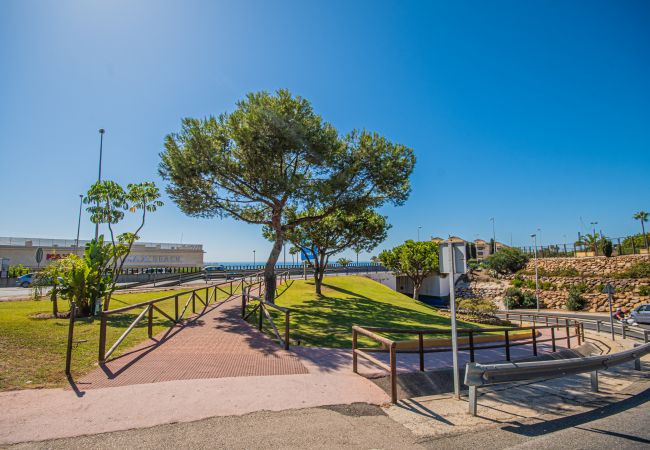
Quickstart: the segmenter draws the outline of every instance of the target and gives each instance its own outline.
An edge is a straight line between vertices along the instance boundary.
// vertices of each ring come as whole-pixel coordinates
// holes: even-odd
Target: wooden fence
[[[451,344],[447,346],[425,347],[424,335],[451,335],[451,329],[408,329],[373,327],[363,327],[354,325],[352,329],[353,367],[353,372],[358,374],[358,357],[362,357],[390,374],[391,394],[391,399],[394,404],[397,400],[397,353],[419,353],[419,371],[425,371],[425,353],[449,352]],[[504,348],[507,362],[511,360],[511,348],[517,346],[532,345],[533,355],[537,356],[539,343],[551,342],[552,352],[556,351],[558,341],[566,341],[566,347],[571,349],[571,338],[577,338],[579,346],[584,340],[584,329],[581,322],[569,318],[562,324],[537,325],[503,328],[457,329],[458,336],[467,336],[466,344],[458,346],[458,351],[469,351],[470,361],[475,363],[475,353],[480,350]],[[417,349],[399,349],[415,341],[397,341],[381,335],[381,333],[417,335]],[[503,340],[496,343],[484,345],[475,341],[478,335],[494,334],[503,332]],[[380,347],[360,348],[358,344],[358,336],[363,335],[380,344]],[[389,365],[383,362],[370,353],[389,353]],[[529,333],[530,337],[514,341],[510,338],[516,333]],[[552,337],[540,339],[538,332],[549,328]]]

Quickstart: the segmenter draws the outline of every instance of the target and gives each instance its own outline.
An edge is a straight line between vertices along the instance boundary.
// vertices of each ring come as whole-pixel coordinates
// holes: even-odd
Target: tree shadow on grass
[[[322,296],[317,299],[309,300],[298,306],[292,308],[291,324],[292,328],[291,333],[294,338],[304,344],[318,346],[337,348],[351,348],[352,325],[403,329],[420,328],[434,328],[449,329],[449,319],[436,314],[433,309],[429,312],[418,311],[393,304],[375,301],[367,297],[348,290],[334,287],[336,290],[352,297],[336,297]],[[392,339],[414,339],[414,334],[386,333]],[[475,324],[459,321],[459,327],[468,328],[479,328]],[[370,342],[364,337],[359,339],[366,344]]]

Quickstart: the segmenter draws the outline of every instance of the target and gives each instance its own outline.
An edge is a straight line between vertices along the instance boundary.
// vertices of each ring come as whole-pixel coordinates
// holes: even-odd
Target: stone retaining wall
[[[650,263],[650,255],[625,255],[621,256],[607,258],[603,256],[596,257],[574,258],[538,258],[537,263],[539,268],[548,271],[553,271],[563,269],[576,269],[580,274],[589,275],[595,274],[600,276],[627,270],[636,262],[643,261]],[[529,272],[534,272],[535,268],[535,259],[530,259],[525,270]]]

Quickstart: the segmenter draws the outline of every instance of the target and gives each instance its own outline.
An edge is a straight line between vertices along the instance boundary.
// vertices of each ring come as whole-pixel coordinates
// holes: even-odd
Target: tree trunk
[[[272,250],[266,263],[264,271],[265,289],[264,300],[270,303],[274,303],[275,299],[276,287],[275,266],[281,253],[283,242],[284,244],[284,236],[282,230],[278,227],[276,230],[276,236]]]
[[[56,318],[58,317],[58,306],[57,299],[58,295],[55,287],[53,287],[53,291],[51,295],[53,317]]]
[[[413,298],[417,300],[419,299],[419,292],[421,287],[421,283],[418,283],[414,282],[414,287]]]
[[[648,249],[648,239],[646,233],[645,234],[644,222],[645,221],[641,220],[642,232],[644,239],[645,247],[647,251]]]

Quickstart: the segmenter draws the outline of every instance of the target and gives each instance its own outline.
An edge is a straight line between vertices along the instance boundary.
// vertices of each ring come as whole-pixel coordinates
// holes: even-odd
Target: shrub
[[[552,282],[548,281],[540,281],[539,284],[539,288],[542,290],[552,290],[556,287],[555,286]]]
[[[639,287],[639,295],[644,296],[649,296],[650,294],[650,285],[644,285]]]
[[[30,269],[25,267],[21,264],[20,264],[16,266],[9,266],[8,271],[8,275],[10,278],[19,277],[23,275],[30,273]]]
[[[575,277],[580,275],[579,271],[573,267],[562,267],[564,268],[559,268],[552,270],[546,270],[542,268],[538,269],[539,276],[554,277]]]
[[[583,282],[579,283],[577,283],[571,286],[569,290],[570,293],[572,289],[576,291],[576,292],[580,294],[585,294],[583,293],[587,292],[588,288],[587,284]]]
[[[633,264],[627,271],[629,278],[650,278],[650,263],[642,261]]]
[[[608,257],[612,257],[611,256],[613,252],[613,246],[611,240],[605,239],[603,239],[600,244],[601,250],[604,256]]]
[[[514,273],[524,269],[529,259],[529,257],[520,250],[515,248],[503,248],[495,253],[488,256],[484,262],[485,267],[501,275],[505,275]]]
[[[475,298],[477,299],[461,299],[457,301],[457,309],[462,312],[473,315],[481,316],[482,315],[494,315],[498,309],[495,303],[489,300],[485,299]]]
[[[527,309],[536,307],[537,303],[536,297],[532,292],[524,291],[520,289],[512,287],[507,290],[504,298],[504,302],[508,308],[512,309],[521,308],[525,308]]]
[[[581,295],[585,292],[582,291],[574,285],[570,288],[568,297],[566,302],[566,306],[567,310],[574,311],[578,311],[584,309],[587,303],[586,299]]]
[[[529,279],[525,281],[525,287],[529,288],[530,289],[536,289],[536,284],[534,280]]]
[[[513,287],[518,288],[522,287],[524,285],[525,281],[524,279],[518,276],[515,276],[515,277],[510,283]]]

